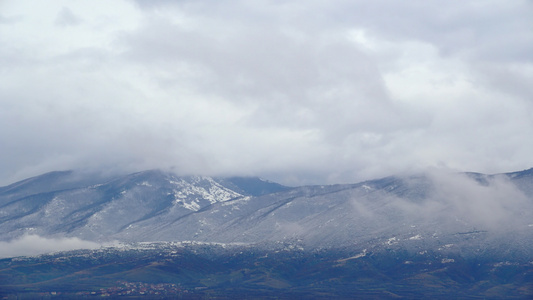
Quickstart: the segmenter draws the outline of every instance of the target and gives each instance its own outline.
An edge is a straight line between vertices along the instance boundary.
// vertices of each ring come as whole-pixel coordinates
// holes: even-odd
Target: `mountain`
[[[26,234],[35,234],[43,236],[71,236],[89,240],[102,241],[115,239],[136,241],[141,240],[139,234],[131,235],[141,223],[144,227],[143,235],[150,235],[149,231],[157,230],[162,226],[169,226],[182,218],[186,218],[216,203],[239,199],[244,200],[267,193],[286,190],[284,186],[255,178],[215,178],[195,176],[182,177],[156,170],[151,170],[114,178],[82,178],[72,172],[52,172],[16,183],[0,189],[0,223],[2,227],[0,234],[0,240],[7,240]],[[171,236],[166,238],[173,240]]]
[[[171,173],[153,170],[112,178],[86,178],[73,172],[53,172],[19,182],[0,189],[0,240],[7,241],[30,233],[44,237],[72,237],[99,242],[119,241],[128,242],[180,241],[186,240],[227,243],[252,243],[300,239],[309,247],[327,248],[366,244],[370,247],[397,245],[412,248],[453,244],[457,247],[472,244],[470,238],[475,237],[476,242],[505,241],[508,232],[513,232],[513,246],[518,251],[529,252],[528,240],[533,230],[533,170],[498,175],[429,173],[415,176],[391,177],[354,184],[288,187],[256,178],[216,178],[196,176],[181,177]]]
[[[364,298],[446,298],[453,294],[457,298],[507,298],[528,299],[533,292],[533,169],[493,175],[474,173],[450,173],[434,171],[416,175],[394,176],[352,184],[287,187],[257,178],[185,176],[154,170],[109,178],[85,175],[70,171],[48,173],[0,188],[0,242],[7,247],[18,238],[30,235],[51,239],[78,239],[100,243],[119,242],[124,246],[61,253],[30,258],[5,258],[0,262],[0,288],[17,294],[22,290],[38,293],[60,287],[70,293],[94,291],[95,285],[112,289],[123,285],[156,283],[183,296],[184,289],[193,297],[255,295],[259,298],[277,297],[282,293],[302,298],[351,298],[351,294]],[[76,290],[73,285],[85,288]],[[179,289],[171,284],[181,284]]]

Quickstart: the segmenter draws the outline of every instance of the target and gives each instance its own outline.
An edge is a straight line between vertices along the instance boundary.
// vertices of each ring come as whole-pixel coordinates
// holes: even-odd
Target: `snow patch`
[[[366,190],[367,191],[372,190],[372,187],[371,187],[367,185],[362,185],[362,188]]]
[[[189,203],[183,202],[182,205],[183,207],[190,210],[195,211],[196,211],[200,210],[201,206],[196,202],[195,203],[194,201]]]
[[[225,202],[237,198],[242,197],[242,195],[223,187],[209,177],[200,177],[198,176],[191,179],[192,183],[182,179],[168,181],[177,187],[173,191],[175,199],[173,203],[181,205],[187,209],[197,211],[201,208],[200,201],[205,200],[212,204],[220,202]]]
[[[386,243],[387,245],[391,245],[398,244],[399,241],[400,240],[395,237],[391,237],[393,238],[389,238]]]
[[[416,235],[411,237],[410,236],[409,240],[421,240],[422,238],[423,237],[419,234]]]
[[[520,265],[517,263],[512,263],[508,261],[504,261],[504,262],[495,263],[494,266],[494,267],[499,268],[497,267],[507,266]]]
[[[349,260],[357,259],[363,257],[365,257],[367,254],[367,249],[364,249],[363,252],[360,253],[354,256],[342,259],[337,260],[337,262],[341,262],[339,263],[345,262]]]
[[[450,247],[454,246],[454,244],[447,244],[443,246],[438,248],[439,251],[449,248],[452,248]]]

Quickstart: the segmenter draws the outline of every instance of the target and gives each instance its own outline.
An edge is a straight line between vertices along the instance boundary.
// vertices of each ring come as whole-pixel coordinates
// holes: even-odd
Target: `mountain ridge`
[[[435,245],[442,243],[461,244],[457,232],[477,232],[481,240],[497,239],[493,236],[514,229],[522,239],[530,235],[533,201],[532,168],[523,171],[492,175],[473,173],[456,174],[436,173],[407,176],[393,176],[351,184],[287,187],[257,178],[226,178],[202,176],[181,176],[158,170],[151,170],[103,179],[74,176],[72,171],[47,173],[0,188],[0,239],[5,241],[31,234],[47,237],[66,237],[99,242],[116,240],[125,242],[194,240],[205,242],[236,242],[253,243],[267,241],[302,239],[311,247],[338,247],[359,243],[400,244],[404,247],[414,247],[419,236],[424,243]]]

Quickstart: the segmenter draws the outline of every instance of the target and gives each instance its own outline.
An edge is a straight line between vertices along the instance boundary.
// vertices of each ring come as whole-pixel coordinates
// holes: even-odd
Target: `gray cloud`
[[[73,26],[77,25],[81,23],[81,21],[77,16],[73,14],[71,10],[65,7],[63,7],[63,8],[58,14],[56,19],[55,24],[59,26]]]
[[[34,5],[24,1],[3,5],[0,25],[0,69],[0,133],[1,145],[0,182],[5,183],[54,169],[82,168],[131,171],[146,168],[171,168],[180,173],[259,175],[290,184],[329,182],[348,182],[439,165],[457,169],[494,173],[530,167],[533,105],[531,101],[532,59],[531,2],[499,3],[455,2],[335,1],[250,2],[232,1],[120,1],[96,7],[87,2]]]

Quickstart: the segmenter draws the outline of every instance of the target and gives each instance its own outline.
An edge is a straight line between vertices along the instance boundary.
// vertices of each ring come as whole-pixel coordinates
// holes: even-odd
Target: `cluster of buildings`
[[[106,288],[102,288],[98,291],[87,292],[87,291],[77,293],[76,296],[97,296],[106,297],[129,296],[155,296],[162,295],[160,296],[171,295],[180,295],[184,293],[188,293],[189,291],[180,287],[179,285],[168,283],[162,283],[154,284],[139,282],[118,282],[117,286]]]

